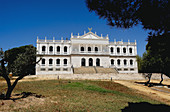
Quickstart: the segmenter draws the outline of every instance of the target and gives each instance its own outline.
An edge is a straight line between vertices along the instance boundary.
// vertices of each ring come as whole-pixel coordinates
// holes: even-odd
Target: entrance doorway
[[[93,59],[91,57],[89,60],[89,66],[93,66]]]
[[[96,66],[100,66],[100,59],[98,57],[96,60]]]
[[[85,59],[83,57],[81,61],[81,66],[85,66]]]

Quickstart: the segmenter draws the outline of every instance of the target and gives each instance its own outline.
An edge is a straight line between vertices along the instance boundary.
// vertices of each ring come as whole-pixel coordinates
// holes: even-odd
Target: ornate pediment
[[[84,35],[81,35],[80,37],[79,32],[77,36],[73,36],[73,32],[71,35],[71,38],[74,39],[107,39],[108,40],[109,39],[108,35],[105,37],[104,38],[101,33],[101,36],[98,36],[96,33],[95,31],[95,33],[91,32],[92,28],[88,28],[89,30],[89,32],[87,33],[84,32]]]
[[[79,36],[79,38],[90,39],[103,39],[103,37],[100,37],[92,32],[89,32],[81,36]]]

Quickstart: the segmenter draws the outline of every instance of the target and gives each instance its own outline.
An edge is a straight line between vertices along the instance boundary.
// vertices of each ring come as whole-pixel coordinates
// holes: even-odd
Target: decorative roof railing
[[[66,43],[70,43],[72,41],[68,40],[43,40],[39,39],[38,42],[53,42],[64,43],[62,42]]]
[[[136,45],[136,42],[125,42],[120,41],[116,42],[109,42],[110,45]]]

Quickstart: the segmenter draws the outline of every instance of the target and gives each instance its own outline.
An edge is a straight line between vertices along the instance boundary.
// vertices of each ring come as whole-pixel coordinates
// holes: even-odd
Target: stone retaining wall
[[[143,80],[147,79],[146,74],[138,73],[136,73],[132,74],[134,73],[120,74],[112,74],[114,73],[107,74],[102,73],[98,74],[68,74],[52,75],[37,75],[27,76],[24,78],[35,78],[50,79],[71,79],[76,80],[74,79],[81,80],[112,80],[110,79],[115,80]],[[157,73],[153,73],[151,80],[152,79],[161,79],[161,74]],[[164,80],[165,79],[170,79],[167,76],[163,75]]]

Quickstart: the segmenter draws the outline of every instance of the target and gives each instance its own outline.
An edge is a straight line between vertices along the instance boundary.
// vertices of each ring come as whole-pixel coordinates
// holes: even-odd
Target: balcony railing
[[[64,64],[64,66],[69,66],[66,64]]]
[[[44,52],[40,51],[42,52],[37,52],[37,54],[46,55],[67,55],[71,53],[69,52]]]
[[[105,55],[109,55],[109,52],[103,51],[79,51],[81,52],[76,51],[72,51],[71,54],[98,54]]]
[[[101,51],[72,51],[71,53],[69,52],[47,52],[41,51],[36,54],[47,55],[62,55],[77,54],[92,54],[107,55],[117,55],[121,56],[119,55],[126,56],[134,56],[137,54],[131,53],[116,53],[118,52],[114,53],[116,52]]]
[[[42,64],[39,66],[44,67],[58,67],[56,68],[61,67],[71,67],[71,65],[69,64]]]
[[[43,40],[39,39],[38,42],[53,42],[64,43],[62,42],[66,43],[70,43],[72,41],[68,40]]]

